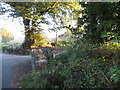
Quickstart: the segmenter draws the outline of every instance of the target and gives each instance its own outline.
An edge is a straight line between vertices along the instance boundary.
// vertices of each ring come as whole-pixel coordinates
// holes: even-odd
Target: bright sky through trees
[[[16,41],[18,39],[23,40],[24,38],[24,29],[23,25],[22,18],[13,18],[9,17],[8,19],[7,13],[6,15],[0,15],[0,29],[5,28],[13,34],[15,38]],[[55,38],[56,34],[55,32],[49,32],[48,29],[49,28],[53,27],[51,26],[53,25],[49,25],[43,24],[41,25],[45,32],[44,33],[46,37],[51,38]],[[65,29],[63,29],[57,33],[59,34],[57,35],[63,34],[65,31]]]
[[[10,34],[13,34],[16,41],[17,40],[22,41],[24,38],[24,33],[23,35],[24,30],[23,25],[22,26],[19,22],[19,18],[13,18],[15,19],[11,18],[5,19],[7,17],[3,16],[0,16],[1,17],[2,17],[0,20],[0,28],[2,31],[2,28],[5,28],[12,33]]]
[[[0,29],[3,28],[5,28],[13,34],[15,38],[15,40],[18,39],[20,40],[21,38],[23,41],[24,37],[24,30],[23,21],[22,17],[17,18],[9,17],[8,17],[10,12],[6,12],[8,13],[2,13],[4,14],[0,15]],[[53,31],[49,32],[48,30],[54,26],[52,24],[48,25],[44,24],[41,24],[41,28],[45,31],[43,32],[46,37],[51,38],[55,38],[56,36],[56,32],[51,32]],[[58,30],[59,31],[58,34],[58,35],[62,34],[67,30],[65,29],[61,29],[60,31]],[[7,4],[2,5],[8,9],[9,7],[11,10],[11,7]],[[47,17],[48,19],[48,21],[52,22],[52,20],[51,19]]]

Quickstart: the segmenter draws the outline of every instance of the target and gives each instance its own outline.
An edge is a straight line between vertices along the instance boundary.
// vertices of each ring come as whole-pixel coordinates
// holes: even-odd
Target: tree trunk
[[[58,34],[57,36],[58,32],[57,30],[56,33],[56,47],[58,44]]]
[[[23,21],[25,29],[25,39],[23,44],[22,45],[23,48],[27,49],[31,48],[30,47],[33,43],[33,42],[30,38],[30,37],[33,33],[31,29],[30,28],[30,19],[27,19],[23,18]]]

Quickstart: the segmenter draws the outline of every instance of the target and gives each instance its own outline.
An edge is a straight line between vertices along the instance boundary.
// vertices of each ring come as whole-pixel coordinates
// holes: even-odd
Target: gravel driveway
[[[3,53],[1,54],[2,56],[2,88],[18,88],[19,85],[18,82],[19,79],[22,75],[31,71],[31,66],[30,59],[31,61],[31,56],[24,56],[12,55]]]

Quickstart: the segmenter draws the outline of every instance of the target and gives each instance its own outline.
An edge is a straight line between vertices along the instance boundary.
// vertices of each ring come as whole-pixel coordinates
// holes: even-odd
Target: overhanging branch
[[[54,2],[51,6],[52,7],[50,7],[44,11],[40,11],[41,14],[43,14],[50,11],[50,9],[52,9],[55,5],[57,2],[58,1]]]

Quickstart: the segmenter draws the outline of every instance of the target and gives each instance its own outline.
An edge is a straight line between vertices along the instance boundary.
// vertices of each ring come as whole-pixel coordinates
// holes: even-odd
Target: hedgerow
[[[79,45],[79,47],[75,48],[69,48],[67,52],[62,54],[61,54],[54,59],[49,60],[47,66],[43,66],[41,70],[39,71],[33,72],[23,77],[20,81],[20,87],[23,88],[115,88],[117,87],[118,89],[120,82],[120,77],[119,79],[120,74],[120,70],[118,66],[120,65],[120,51],[119,44],[116,44],[116,48],[113,43],[107,43],[99,46],[91,45],[90,44],[86,45]],[[113,47],[111,51],[111,49],[107,47],[107,45]]]

